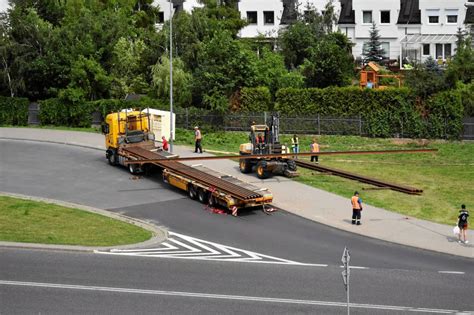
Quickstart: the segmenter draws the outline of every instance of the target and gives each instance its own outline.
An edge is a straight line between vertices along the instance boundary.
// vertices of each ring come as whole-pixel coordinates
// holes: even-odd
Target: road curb
[[[20,194],[3,192],[0,191],[0,196],[5,196],[28,200],[39,201],[62,206],[70,208],[74,208],[105,216],[114,219],[138,226],[151,232],[152,234],[152,238],[146,241],[140,243],[114,246],[91,246],[69,245],[56,245],[32,243],[8,242],[0,241],[0,247],[9,247],[35,249],[61,250],[78,251],[82,251],[91,252],[97,250],[123,249],[147,247],[153,245],[157,245],[165,241],[168,237],[168,231],[165,227],[157,226],[149,222],[142,220],[96,208],[78,204],[51,199],[24,195]]]

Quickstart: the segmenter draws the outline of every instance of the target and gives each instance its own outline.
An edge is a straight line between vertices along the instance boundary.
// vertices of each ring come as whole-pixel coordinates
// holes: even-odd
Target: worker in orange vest
[[[356,191],[354,194],[351,199],[351,203],[353,211],[352,218],[352,222],[353,226],[354,224],[361,225],[361,212],[363,209],[362,205],[362,201],[360,197],[359,198],[359,193]]]
[[[316,142],[316,138],[313,138],[312,142],[310,146],[310,149],[311,153],[318,153],[320,151],[319,146],[320,145]],[[318,155],[312,155],[311,158],[311,162],[315,161],[316,164],[318,164]]]

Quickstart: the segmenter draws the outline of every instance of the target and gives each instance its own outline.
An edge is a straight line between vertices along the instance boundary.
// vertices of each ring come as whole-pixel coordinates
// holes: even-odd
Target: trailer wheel
[[[188,194],[191,199],[196,199],[197,195],[196,188],[195,189],[194,185],[189,185],[188,188]]]
[[[212,195],[210,195],[209,199],[208,203],[209,201],[209,206],[212,207],[216,206],[217,205],[215,197]]]
[[[198,193],[198,198],[199,202],[203,203],[207,203],[209,199],[208,196],[208,192],[203,189],[199,189],[197,195]]]
[[[258,162],[257,167],[257,174],[258,178],[263,179],[265,179],[269,177],[269,172],[267,169],[267,163],[265,160],[261,160],[263,161]]]
[[[250,173],[252,170],[252,165],[250,160],[248,159],[240,159],[239,164],[239,168],[242,174],[243,173]]]

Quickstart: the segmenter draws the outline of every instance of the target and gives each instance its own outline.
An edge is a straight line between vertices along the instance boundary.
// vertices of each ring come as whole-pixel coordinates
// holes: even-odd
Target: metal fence
[[[463,121],[463,125],[464,125],[462,138],[465,140],[474,140],[474,117],[468,117],[470,118],[465,118]]]
[[[349,135],[368,136],[368,122],[359,117],[347,118],[329,117],[325,117],[318,115],[308,116],[280,116],[280,132],[284,134]],[[191,129],[195,126],[199,126],[222,131],[248,131],[250,126],[254,123],[260,124],[264,124],[271,115],[269,112],[251,113],[244,113],[238,114],[234,113],[218,114],[207,111],[190,111],[184,109],[176,112],[176,126],[182,128]],[[392,136],[396,138],[408,138],[417,137],[406,129],[410,126],[404,126],[403,123],[394,123],[390,127]],[[463,123],[464,128],[460,138],[466,140],[474,140],[474,118],[464,118]],[[440,138],[448,138],[447,129],[448,122],[446,119],[444,135]],[[426,126],[428,131],[431,121],[422,121]]]
[[[360,117],[354,118],[345,118],[323,117],[319,115],[307,116],[292,117],[288,116],[280,117],[280,132],[286,134],[305,134],[358,135],[366,135],[365,127],[365,123]],[[248,131],[250,126],[254,123],[260,124],[264,124],[271,114],[266,112],[262,113],[228,114],[219,114],[204,112],[191,112],[185,110],[176,113],[176,126],[187,129],[191,129],[196,125],[224,131]]]

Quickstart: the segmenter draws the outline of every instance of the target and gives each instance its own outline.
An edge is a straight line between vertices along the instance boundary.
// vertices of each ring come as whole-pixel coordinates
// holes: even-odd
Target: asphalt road
[[[328,265],[322,266],[287,264],[262,264],[247,262],[211,261],[154,257],[112,255],[0,248],[0,313],[168,313],[172,314],[199,313],[207,314],[222,313],[305,313],[340,314],[344,312],[345,294],[340,273],[341,255],[345,245],[351,250],[351,265],[365,269],[353,269],[351,273],[351,302],[362,304],[352,308],[353,314],[395,314],[421,310],[416,308],[429,308],[426,313],[448,310],[474,311],[472,296],[474,267],[471,259],[434,253],[358,236],[309,221],[280,210],[269,216],[258,210],[237,218],[227,215],[214,214],[204,210],[203,205],[189,199],[182,193],[169,187],[157,178],[135,178],[119,167],[108,166],[102,151],[68,146],[22,141],[0,140],[0,191],[4,191],[57,199],[107,209],[151,221],[167,227],[170,231],[207,241],[299,263]],[[380,305],[392,305],[392,309]]]

